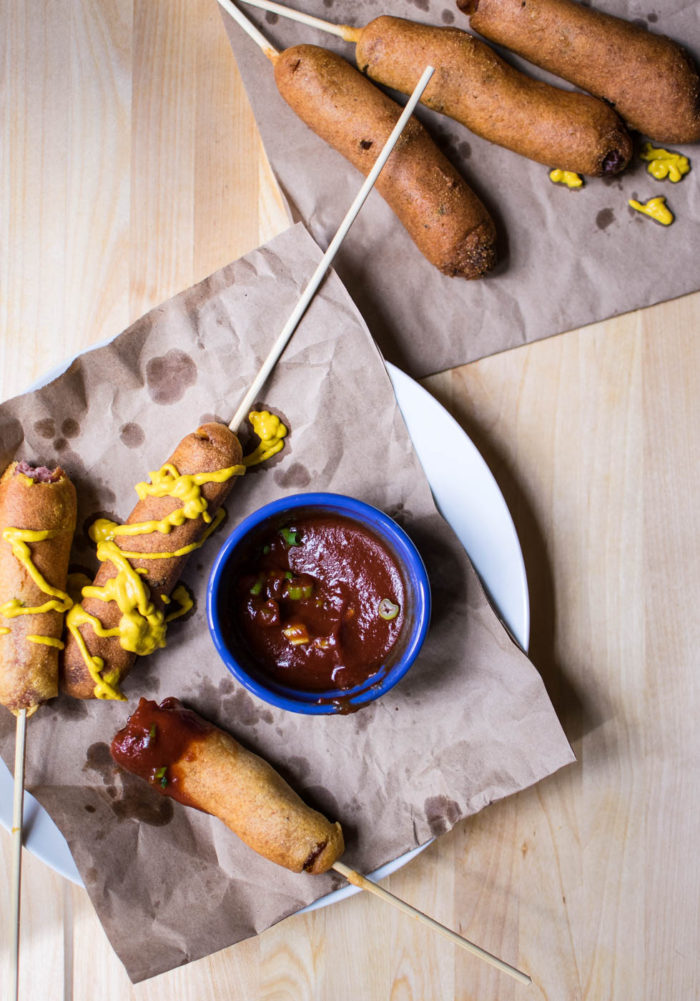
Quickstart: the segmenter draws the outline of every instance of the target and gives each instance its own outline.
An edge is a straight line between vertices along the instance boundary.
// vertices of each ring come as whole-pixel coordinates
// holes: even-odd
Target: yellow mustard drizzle
[[[173,592],[172,598],[180,606],[168,614],[154,606],[144,577],[145,569],[132,567],[128,560],[172,559],[186,555],[203,545],[225,516],[223,508],[211,515],[200,488],[208,482],[222,483],[234,476],[244,474],[248,466],[264,461],[282,449],[287,429],[277,417],[265,411],[251,413],[248,418],[261,441],[255,451],[242,464],[207,473],[181,474],[170,462],[151,474],[149,482],[140,482],[135,488],[140,500],[149,496],[177,498],[182,504],[162,519],[122,525],[106,519],[98,519],[90,528],[90,535],[97,544],[97,557],[100,562],[111,562],[118,572],[101,587],[90,584],[82,588],[82,598],[92,597],[105,602],[115,601],[121,613],[118,626],[106,630],[99,619],[89,613],[78,603],[69,611],[66,621],[95,685],[94,693],[97,698],[125,700],[118,688],[119,672],[115,670],[101,674],[105,667],[103,658],[91,655],[79,630],[80,625],[89,624],[99,637],[118,637],[122,648],[139,655],[146,655],[165,645],[166,624],[193,608],[193,602],[185,586],[179,585]],[[114,540],[118,536],[133,536],[157,533],[168,535],[172,529],[199,517],[208,525],[201,540],[173,551],[153,552],[133,552],[119,548]],[[169,605],[171,600],[162,595],[163,605]]]
[[[648,163],[647,171],[658,180],[663,180],[667,178],[673,183],[679,182],[690,170],[690,163],[687,156],[660,148],[655,148],[649,142],[645,142],[640,153],[640,158]]]
[[[562,184],[570,188],[578,188],[583,186],[583,178],[578,174],[574,172],[557,169],[552,169],[549,174],[550,181],[557,184]]]
[[[9,544],[14,556],[24,568],[39,589],[49,596],[49,600],[38,606],[26,606],[17,598],[11,599],[0,606],[0,615],[10,619],[22,615],[40,614],[51,611],[56,611],[62,614],[72,607],[73,601],[67,593],[49,584],[33,562],[29,543],[36,543],[51,539],[60,534],[60,530],[33,530],[8,527],[1,532],[3,537]],[[61,640],[48,636],[31,634],[26,636],[27,641],[34,643],[62,649],[64,645]],[[0,635],[10,634],[9,627],[0,627]],[[35,482],[26,476],[31,485]]]
[[[172,598],[167,598],[166,604],[168,604],[173,600],[177,602],[179,607],[174,611],[169,613],[166,617],[166,622],[169,622],[179,617],[183,616],[194,607],[194,603],[192,595],[184,584],[179,584],[172,593]]]
[[[64,649],[64,643],[60,640],[52,637],[32,634],[33,635],[27,635],[26,639],[30,642],[37,644],[54,647],[60,650]]]
[[[646,203],[641,203],[633,199],[629,200],[628,204],[637,211],[648,216],[657,222],[668,227],[674,220],[674,216],[666,205],[664,196],[651,197]]]
[[[28,543],[39,542],[54,538],[60,533],[58,529],[50,530],[39,530],[19,529],[8,527],[2,533],[3,538],[10,544],[13,554],[33,580],[39,590],[50,596],[50,600],[39,606],[24,606],[16,597],[0,606],[0,615],[10,618],[25,614],[39,614],[53,610],[63,613],[71,607],[72,601],[67,593],[49,584],[32,561],[31,552]]]
[[[287,428],[278,417],[266,411],[257,412],[252,410],[248,418],[256,434],[260,439],[260,443],[253,452],[243,458],[243,463],[247,468],[267,460],[280,451],[284,444],[284,439],[287,434]]]
[[[97,699],[112,699],[122,701],[126,701],[125,697],[115,686],[118,681],[119,672],[115,670],[102,675],[101,673],[104,668],[104,661],[100,656],[91,655],[79,629],[82,624],[90,624],[96,635],[104,637],[118,635],[119,629],[106,630],[97,618],[86,611],[81,604],[76,603],[66,616],[66,624],[77,644],[84,661],[95,684],[94,694]]]

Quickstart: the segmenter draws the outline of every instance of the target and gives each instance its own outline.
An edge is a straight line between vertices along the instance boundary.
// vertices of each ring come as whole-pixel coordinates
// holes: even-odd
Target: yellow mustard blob
[[[647,171],[658,180],[663,180],[667,178],[673,183],[678,183],[690,170],[690,163],[687,157],[681,154],[661,148],[655,148],[649,142],[645,142],[640,153],[640,158],[648,163]]]
[[[627,202],[632,208],[641,213],[648,216],[662,225],[667,226],[671,224],[674,220],[674,216],[665,203],[666,201],[664,196],[651,197],[645,204],[632,199]]]
[[[583,178],[578,174],[574,172],[557,169],[552,169],[549,174],[549,178],[553,183],[562,184],[570,188],[579,188],[583,186]]]
[[[283,447],[288,430],[278,417],[266,411],[252,411],[248,418],[256,435],[260,438],[260,443],[253,452],[244,457],[243,462],[247,468],[267,460],[279,452]]]
[[[3,635],[8,634],[12,631],[7,627],[0,627],[0,635]]]

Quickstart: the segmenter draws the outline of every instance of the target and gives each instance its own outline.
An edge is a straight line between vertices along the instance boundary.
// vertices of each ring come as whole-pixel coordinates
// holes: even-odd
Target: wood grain
[[[387,881],[388,889],[532,974],[528,997],[553,1001],[694,1001],[700,981],[697,841],[700,823],[697,651],[700,645],[700,403],[700,296],[695,295],[534,344],[426,380],[426,385],[464,425],[496,475],[516,522],[530,579],[533,655],[577,755],[577,764],[460,825]],[[288,224],[213,0],[62,0],[48,5],[29,0],[4,11],[0,221],[0,390],[6,399],[72,352],[117,333],[147,309],[274,235]],[[316,999],[511,1001],[524,989],[373,900],[359,895],[331,908],[291,918],[250,941],[132,988],[85,895],[25,852],[22,936],[22,1000],[181,1001]],[[9,875],[9,837],[0,839],[5,886]],[[9,901],[2,896],[0,921],[5,928]]]

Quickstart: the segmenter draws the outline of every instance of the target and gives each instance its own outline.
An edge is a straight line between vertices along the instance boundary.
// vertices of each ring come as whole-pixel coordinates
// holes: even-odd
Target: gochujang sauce
[[[231,625],[259,668],[279,682],[309,692],[351,689],[380,672],[400,633],[404,619],[404,583],[394,558],[380,539],[357,522],[339,515],[307,515],[281,524],[256,541],[231,589]]]

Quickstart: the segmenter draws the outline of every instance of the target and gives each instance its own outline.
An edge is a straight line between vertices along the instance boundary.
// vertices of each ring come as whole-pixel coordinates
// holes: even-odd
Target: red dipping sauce
[[[237,578],[231,584],[228,599],[230,628],[258,668],[279,683],[308,692],[351,689],[380,674],[400,633],[404,619],[405,586],[397,563],[385,544],[363,525],[343,516],[305,514],[257,537],[253,549],[243,557]]]

